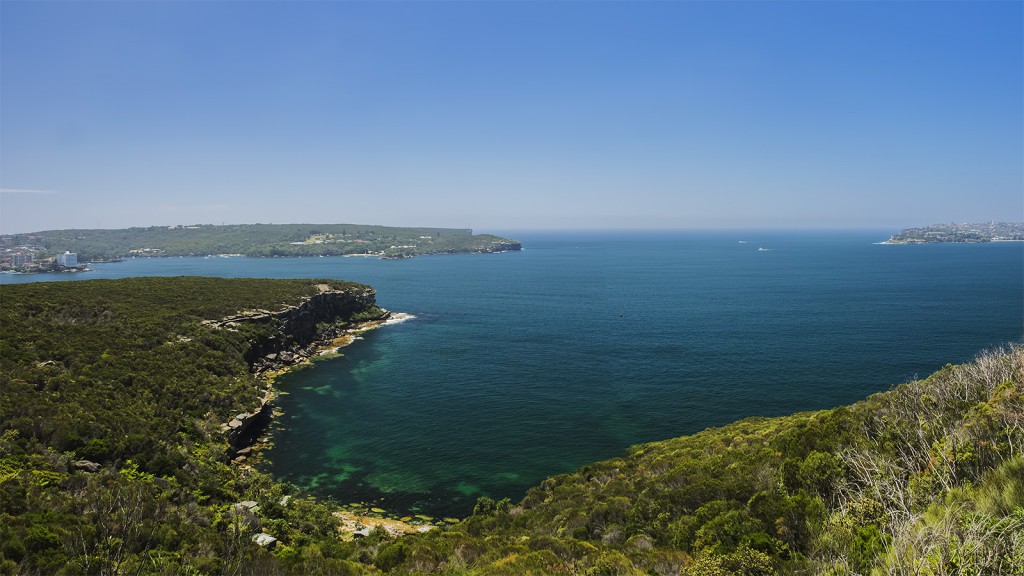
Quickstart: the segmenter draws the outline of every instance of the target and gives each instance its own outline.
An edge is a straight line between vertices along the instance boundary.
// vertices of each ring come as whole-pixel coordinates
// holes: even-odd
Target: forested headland
[[[237,461],[227,422],[264,401],[268,382],[254,373],[269,354],[307,355],[312,341],[381,314],[370,287],[338,281],[187,278],[135,278],[0,286],[0,574],[646,574],[723,575],[824,574],[1024,574],[1024,349],[1014,344],[844,407],[777,418],[751,418],[688,436],[631,447],[623,456],[545,480],[517,502],[480,498],[472,515],[456,524],[419,535],[393,537],[379,529],[356,541],[341,536],[338,503],[310,498]],[[262,533],[277,540],[265,546],[253,539]]]
[[[31,246],[39,249],[39,258],[69,251],[77,253],[82,261],[106,260],[128,257],[189,256],[238,254],[254,257],[326,256],[366,254],[390,258],[404,258],[432,254],[499,252],[522,249],[518,241],[487,234],[473,234],[471,229],[393,227],[351,224],[269,224],[219,225],[203,225],[138,227],[123,229],[79,229],[55,230],[3,236],[4,246]]]

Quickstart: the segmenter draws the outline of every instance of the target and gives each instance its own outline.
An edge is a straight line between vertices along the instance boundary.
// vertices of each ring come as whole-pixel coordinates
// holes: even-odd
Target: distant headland
[[[1007,241],[1024,241],[1024,223],[1012,222],[988,222],[990,223],[944,224],[938,224],[920,228],[907,228],[881,244],[915,244],[938,243],[981,243]]]
[[[520,250],[522,245],[518,241],[487,234],[473,234],[472,229],[390,227],[373,225],[341,224],[262,224],[228,225],[197,224],[192,225],[138,227],[123,229],[69,229],[0,236],[0,260],[9,260],[8,267],[64,253],[76,254],[80,262],[108,261],[131,257],[242,255],[253,257],[287,257],[356,255],[378,257],[384,259],[399,259],[431,254],[488,253]]]

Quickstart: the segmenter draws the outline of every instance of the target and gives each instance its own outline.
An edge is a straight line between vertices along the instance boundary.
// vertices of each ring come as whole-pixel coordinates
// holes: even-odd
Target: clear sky
[[[947,221],[1024,220],[1024,2],[998,2],[24,2],[4,0],[0,7],[0,231],[7,233],[63,228],[110,228],[188,223],[350,223],[468,227],[478,230],[538,228],[906,227]]]

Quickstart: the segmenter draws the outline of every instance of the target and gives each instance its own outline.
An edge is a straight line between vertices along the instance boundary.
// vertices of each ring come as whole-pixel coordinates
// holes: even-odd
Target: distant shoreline
[[[73,273],[90,272],[94,270],[85,266],[80,268],[71,268],[59,270],[2,270],[0,273],[16,275],[29,275],[52,274],[60,274]]]
[[[992,239],[983,241],[932,241],[928,242],[924,241],[896,241],[898,242],[889,241],[875,242],[876,245],[933,245],[946,244],[969,245],[977,245],[997,243],[1011,243],[1024,242],[1024,239]]]
[[[0,234],[0,246],[9,246],[6,252],[27,252],[37,259],[53,252],[78,254],[79,261],[106,260],[134,257],[214,256],[285,257],[361,255],[377,256],[383,259],[401,259],[424,255],[455,253],[488,253],[521,250],[521,242],[489,234],[475,234],[468,228],[395,227],[338,223],[334,224],[304,224],[188,225],[139,227],[123,229],[87,229],[53,230],[19,234]]]
[[[945,224],[937,224],[920,228],[912,228],[904,229],[881,244],[940,244],[944,243],[965,244],[970,244],[996,242],[1015,242],[1024,241],[1024,223],[1018,222],[992,222],[983,223]]]

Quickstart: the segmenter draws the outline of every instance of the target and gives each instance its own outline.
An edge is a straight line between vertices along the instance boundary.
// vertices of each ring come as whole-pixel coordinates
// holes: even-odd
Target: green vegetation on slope
[[[949,366],[925,380],[904,385],[849,407],[772,419],[753,418],[690,436],[633,447],[625,457],[580,468],[577,472],[549,479],[529,492],[519,505],[482,502],[476,514],[451,530],[391,544],[384,552],[399,572],[444,571],[453,565],[478,574],[561,573],[616,574],[1024,574],[1024,397],[1024,348],[982,355],[971,365]]]
[[[272,280],[193,278],[135,278],[120,280],[5,285],[0,290],[0,573],[234,573],[243,564],[259,563],[260,550],[250,541],[255,513],[230,507],[241,500],[259,499],[263,526],[280,524],[279,533],[308,551],[323,549],[324,559],[351,555],[337,539],[327,509],[297,497],[285,508],[279,504],[287,489],[250,470],[228,466],[228,444],[221,425],[259,402],[264,386],[251,375],[246,353],[254,342],[277,337],[274,323],[243,325],[220,330],[201,323],[248,309],[281,309],[322,292],[317,283],[358,295],[373,294],[367,286],[328,280]],[[100,465],[93,474],[84,459]],[[371,304],[354,310],[354,316],[371,308]]]
[[[116,230],[84,229],[45,231],[4,237],[7,244],[14,245],[30,245],[42,248],[41,257],[69,251],[78,253],[80,260],[85,261],[133,256],[180,256],[226,254],[243,254],[255,257],[273,257],[366,254],[375,254],[390,258],[401,258],[427,254],[491,252],[521,249],[519,243],[513,240],[485,234],[474,235],[470,229],[425,228],[406,228],[348,224],[254,224],[250,225],[209,225],[133,228]]]
[[[1024,566],[1024,347],[992,352],[848,407],[776,418],[753,418],[685,437],[635,446],[624,456],[546,480],[517,503],[480,498],[473,515],[450,528],[391,540],[381,530],[353,543],[339,539],[334,505],[306,498],[248,467],[227,464],[228,446],[221,425],[234,413],[250,408],[263,391],[245,359],[254,342],[267,339],[271,324],[214,329],[200,320],[224,317],[243,309],[280,307],[316,293],[315,282],[354,292],[367,288],[333,281],[224,280],[200,278],[151,278],[0,286],[0,573],[111,574],[115,573],[340,574],[352,573],[769,575],[776,574],[1023,574]],[[262,531],[279,539],[275,548],[260,547],[251,538]],[[95,473],[83,468],[82,459],[101,465]],[[256,508],[234,506],[247,499],[259,503]]]

